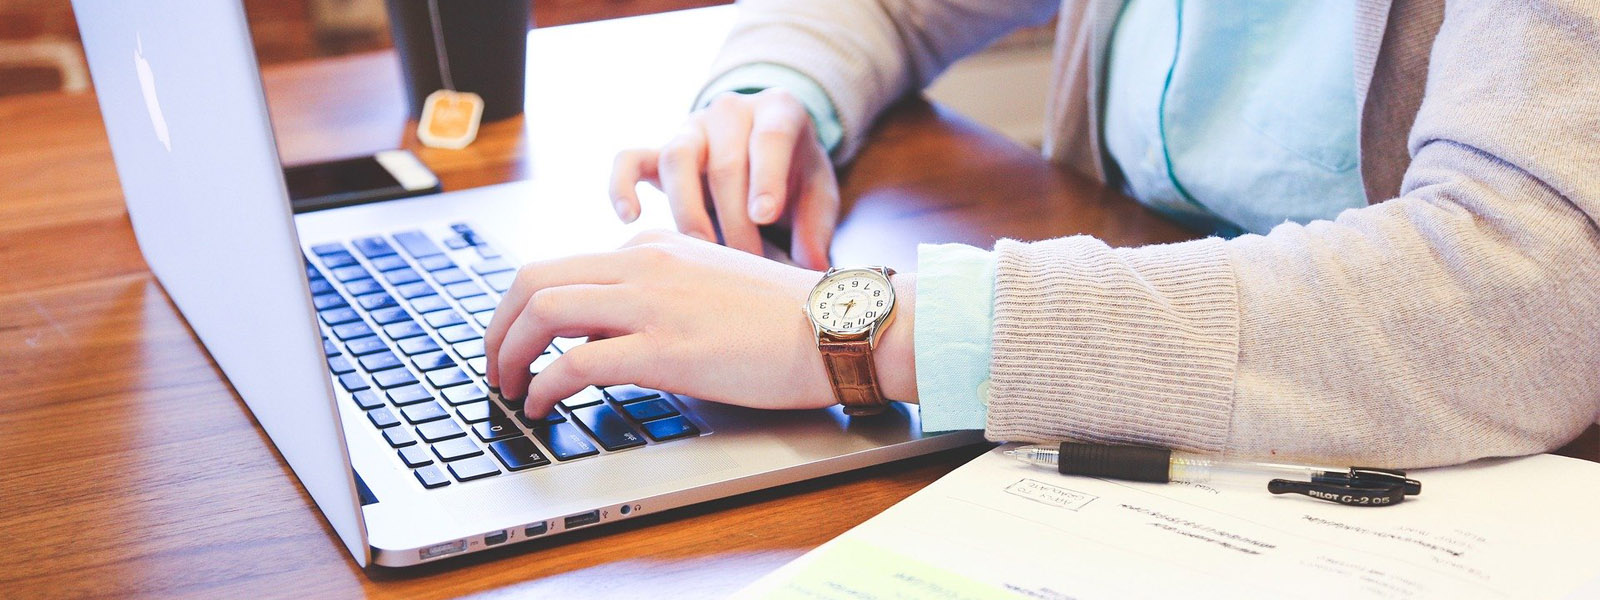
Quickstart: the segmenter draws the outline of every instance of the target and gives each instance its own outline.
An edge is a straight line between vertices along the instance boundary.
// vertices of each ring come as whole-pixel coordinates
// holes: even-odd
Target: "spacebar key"
[[[645,440],[609,406],[605,404],[598,405],[572,410],[572,416],[583,425],[606,450],[613,451],[645,444]]]

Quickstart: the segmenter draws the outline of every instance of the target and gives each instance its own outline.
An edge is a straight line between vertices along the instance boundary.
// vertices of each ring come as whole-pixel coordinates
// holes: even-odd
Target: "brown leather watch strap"
[[[871,343],[869,339],[847,340],[838,340],[824,334],[817,342],[833,386],[836,399],[844,408],[845,415],[862,416],[879,414],[887,408],[887,404],[877,384]]]

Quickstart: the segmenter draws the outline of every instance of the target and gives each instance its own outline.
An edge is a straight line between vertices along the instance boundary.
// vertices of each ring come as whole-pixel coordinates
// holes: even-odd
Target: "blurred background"
[[[1052,25],[1019,32],[955,66],[929,90],[929,96],[1025,145],[1039,146],[1048,84]],[[244,0],[259,61],[264,66],[391,48],[384,0]],[[55,91],[86,93],[91,86],[69,0],[0,0],[0,96]],[[733,3],[729,0],[536,0],[532,2],[535,25],[552,26]]]

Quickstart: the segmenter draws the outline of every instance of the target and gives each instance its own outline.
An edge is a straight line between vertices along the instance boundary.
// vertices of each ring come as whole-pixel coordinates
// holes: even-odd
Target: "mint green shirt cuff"
[[[922,428],[926,432],[984,429],[986,422],[992,337],[993,303],[996,260],[992,253],[975,247],[958,244],[924,245],[918,247],[914,329],[914,355]]]
[[[709,104],[711,99],[724,92],[750,94],[771,88],[782,88],[791,94],[804,105],[812,120],[821,145],[831,155],[842,141],[843,129],[833,103],[821,86],[808,76],[788,67],[771,63],[751,63],[734,68],[711,82],[703,89],[695,105],[699,109]]]

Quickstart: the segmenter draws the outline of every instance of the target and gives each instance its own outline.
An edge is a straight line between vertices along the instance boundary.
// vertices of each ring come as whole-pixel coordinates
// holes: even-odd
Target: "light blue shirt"
[[[1244,0],[1129,0],[1118,20],[1108,55],[1104,137],[1108,151],[1124,176],[1127,193],[1142,203],[1192,227],[1226,236],[1266,232],[1279,223],[1331,219],[1343,210],[1366,205],[1359,169],[1353,66],[1353,3],[1333,1],[1253,2]],[[982,429],[986,424],[996,262],[992,253],[968,245],[920,245],[914,349],[924,431]],[[830,101],[821,110],[811,104],[828,98],[814,81],[790,70],[789,87],[819,120],[818,131],[842,131]],[[755,65],[730,72],[707,89],[750,91],[778,83],[754,84],[746,68],[789,70],[775,65]],[[824,142],[833,151],[838,137]]]

